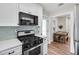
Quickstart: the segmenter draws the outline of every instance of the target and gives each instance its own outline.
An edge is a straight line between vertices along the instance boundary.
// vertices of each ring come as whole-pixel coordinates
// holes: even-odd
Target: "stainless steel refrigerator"
[[[75,20],[74,23],[74,32],[73,30],[74,33],[74,37],[73,35],[74,39],[74,49],[75,47],[74,51],[75,49],[75,54],[78,55],[79,55],[79,4],[76,4],[74,7],[74,12],[75,10],[74,14],[75,18],[73,19]]]

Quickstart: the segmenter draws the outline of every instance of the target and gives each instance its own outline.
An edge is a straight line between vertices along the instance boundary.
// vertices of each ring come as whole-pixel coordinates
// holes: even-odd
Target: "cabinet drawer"
[[[17,46],[19,47],[13,47],[15,48],[8,49],[4,51],[0,52],[0,55],[18,55],[22,54],[22,46]]]

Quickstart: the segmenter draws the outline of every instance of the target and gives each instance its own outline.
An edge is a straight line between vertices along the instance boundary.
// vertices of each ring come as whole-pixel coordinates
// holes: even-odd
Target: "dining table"
[[[65,43],[68,38],[68,32],[58,31],[59,32],[55,32],[53,36],[54,40],[54,41],[59,42],[60,42],[60,41]]]

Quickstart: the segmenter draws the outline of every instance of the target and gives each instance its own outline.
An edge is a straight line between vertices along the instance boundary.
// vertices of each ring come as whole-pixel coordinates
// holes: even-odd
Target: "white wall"
[[[61,29],[60,30],[58,26],[58,32],[59,31],[63,31],[66,32],[66,17],[58,17],[58,21],[57,19],[58,23],[58,24],[59,25],[57,26],[63,25],[63,28]]]
[[[45,19],[47,22],[47,36],[48,44],[50,44],[53,40],[53,29],[52,31],[53,27],[52,29],[53,25],[52,21],[53,21],[52,17],[47,16],[49,15],[43,14],[45,15]]]
[[[53,25],[52,21],[52,17],[49,17],[48,26],[48,37],[49,41],[48,39],[49,43],[50,44],[53,40],[53,30],[52,27],[53,27],[52,23]]]
[[[75,52],[74,49],[74,31],[73,33],[74,29],[74,12],[72,10],[70,17],[71,17],[70,20],[70,29],[71,27],[70,32],[70,52],[74,53]]]
[[[68,32],[70,37],[70,32],[71,30],[70,31],[71,27],[71,23],[70,25],[71,21],[70,15],[66,16],[66,32]]]

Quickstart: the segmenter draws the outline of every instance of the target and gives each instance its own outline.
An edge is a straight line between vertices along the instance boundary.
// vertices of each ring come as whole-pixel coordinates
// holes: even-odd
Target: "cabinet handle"
[[[7,53],[10,54],[8,55],[15,53],[13,52],[15,51]]]

